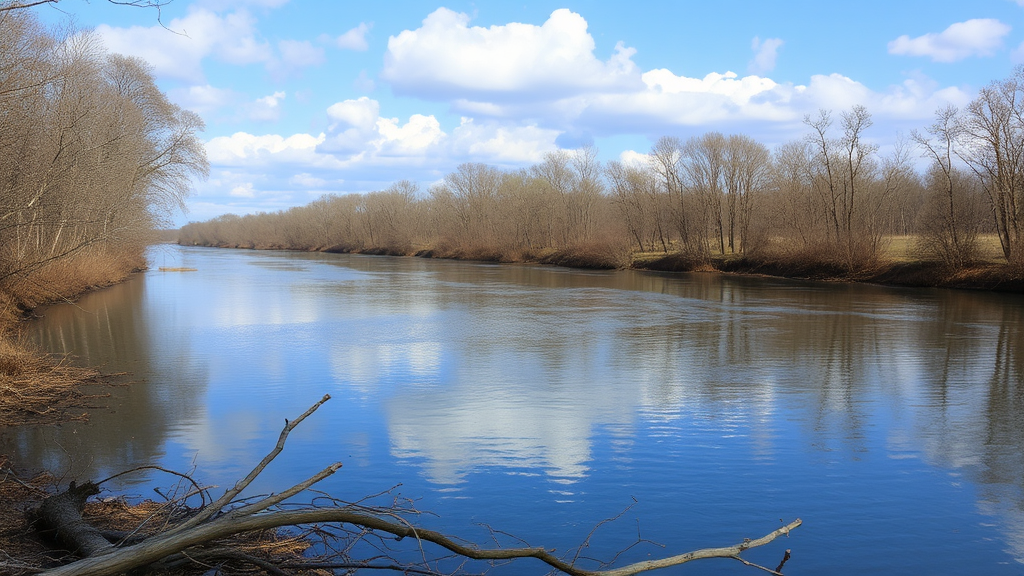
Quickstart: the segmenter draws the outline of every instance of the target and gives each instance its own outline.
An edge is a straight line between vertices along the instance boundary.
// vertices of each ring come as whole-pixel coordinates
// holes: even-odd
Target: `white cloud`
[[[335,122],[332,126],[332,130],[338,126],[342,126],[367,131],[372,129],[379,115],[379,102],[364,96],[354,100],[347,100],[333,104],[327,110],[328,117]]]
[[[229,195],[233,197],[250,198],[255,197],[254,183],[248,182],[246,183],[235,186],[230,190]]]
[[[559,134],[557,130],[545,129],[532,125],[521,126],[500,124],[496,122],[477,122],[470,118],[462,118],[460,126],[453,130],[451,142],[451,153],[455,158],[472,159],[488,158],[490,163],[519,165],[540,162],[546,153],[556,149],[555,141]]]
[[[429,150],[445,136],[438,121],[433,115],[427,116],[419,114],[413,114],[405,124],[400,124],[399,118],[378,118],[376,125],[376,129],[381,138],[374,142],[378,147],[378,153],[390,156],[420,156]]]
[[[741,122],[744,130],[800,130],[802,116],[819,108],[842,109],[861,103],[879,119],[889,117],[901,120],[927,118],[943,103],[961,104],[969,100],[960,88],[939,89],[913,79],[877,92],[850,78],[836,74],[812,76],[807,84],[779,83],[763,74],[774,67],[783,40],[755,38],[751,47],[756,51],[750,67],[760,72],[741,77],[732,72],[711,73],[701,78],[686,77],[665,69],[642,71],[630,60],[635,51],[619,43],[613,57],[604,62],[595,56],[595,43],[582,16],[564,9],[555,11],[542,26],[518,23],[487,27],[470,27],[469,16],[441,8],[427,16],[421,27],[390,37],[382,77],[398,93],[448,101],[453,111],[474,119],[479,125],[500,122],[561,132],[560,143],[616,134],[639,132],[654,136],[682,128],[733,129]]]
[[[748,72],[759,75],[774,70],[776,63],[778,50],[784,43],[780,38],[770,38],[766,39],[762,42],[759,37],[755,36],[752,41],[752,49],[755,55],[748,65]]]
[[[403,170],[403,176],[421,180],[435,180],[465,161],[476,161],[505,166],[520,166],[542,160],[544,153],[554,150],[558,131],[527,124],[511,124],[465,118],[448,134],[433,115],[412,114],[406,121],[381,116],[378,101],[365,97],[336,103],[326,110],[332,124],[320,135],[298,134],[287,137],[273,134],[255,135],[243,132],[211,139],[206,145],[208,156],[216,171],[223,170],[243,174],[265,174],[281,187],[322,188],[329,182],[376,182],[375,187],[380,188],[397,179],[395,170]],[[218,186],[235,197],[250,189],[244,186],[255,179],[231,177]]]
[[[97,27],[96,31],[109,51],[141,58],[151,64],[157,77],[178,80],[197,85],[205,84],[202,64],[205,58],[213,58],[232,65],[262,64],[278,80],[297,73],[303,68],[320,65],[326,61],[324,49],[304,40],[280,40],[274,47],[258,35],[255,18],[242,8],[222,16],[208,9],[192,7],[186,16],[171,20],[165,29],[161,26],[118,28],[103,24]],[[264,3],[273,8],[273,3]]]
[[[667,70],[654,70],[643,75],[648,89],[639,93],[593,96],[574,124],[580,128],[590,127],[597,133],[645,132],[652,136],[663,134],[673,127],[703,127],[707,129],[728,129],[729,125],[741,124],[746,132],[802,130],[800,121],[804,115],[822,108],[840,110],[859,104],[866,106],[875,117],[903,121],[929,118],[935,109],[947,103],[963,106],[971,96],[958,88],[938,89],[919,79],[910,79],[883,92],[875,92],[862,84],[839,74],[813,76],[807,85],[782,84],[757,76],[738,77],[734,73],[710,74],[702,79],[677,76]]]
[[[619,160],[622,164],[629,166],[643,167],[649,165],[652,158],[650,154],[642,153],[632,150],[625,150],[620,153]]]
[[[613,56],[604,63],[594,56],[595,45],[583,17],[566,9],[556,10],[542,26],[514,23],[486,28],[468,26],[469,16],[440,7],[425,19],[421,28],[402,32],[389,38],[382,78],[390,83],[397,93],[439,98],[479,95],[513,95],[517,97],[567,95],[596,90],[607,91],[629,90],[641,86],[639,70],[630,58],[636,51],[619,43]]]
[[[288,137],[273,134],[258,136],[239,131],[231,136],[216,137],[206,143],[207,156],[212,164],[217,166],[254,167],[265,163],[313,166],[339,166],[332,158],[316,154],[316,146],[324,141],[325,135],[314,136],[307,134],[298,134]]]
[[[906,34],[888,43],[889,54],[917,56],[926,56],[937,62],[956,62],[972,56],[991,56],[1001,47],[1003,37],[1010,32],[1011,27],[995,19],[973,19],[953,24],[941,33],[930,33],[912,39]]]
[[[280,103],[286,96],[285,92],[281,91],[277,91],[270,95],[258,99],[248,107],[248,117],[253,120],[269,122],[279,120],[281,111]]]
[[[207,84],[203,85],[196,85],[184,88],[169,89],[168,94],[171,100],[182,107],[202,115],[208,115],[213,113],[217,110],[238,100],[238,95],[232,90],[219,88]]]
[[[203,83],[202,60],[210,55],[230,64],[248,64],[267,61],[271,55],[271,47],[256,36],[254,19],[244,10],[221,16],[205,9],[193,9],[184,17],[171,20],[165,29],[161,26],[118,28],[103,24],[97,26],[96,31],[109,51],[117,53],[140,57],[152,65],[157,76],[195,83]]]
[[[367,97],[362,97],[355,100],[347,100],[334,104],[327,109],[327,113],[332,122],[328,129],[330,135],[320,148],[321,152],[348,154],[357,154],[366,149],[368,143],[376,138],[375,131],[380,112],[378,102]]]
[[[361,23],[358,26],[353,28],[336,38],[335,43],[338,48],[343,49],[357,51],[367,51],[369,47],[366,36],[373,24]]]

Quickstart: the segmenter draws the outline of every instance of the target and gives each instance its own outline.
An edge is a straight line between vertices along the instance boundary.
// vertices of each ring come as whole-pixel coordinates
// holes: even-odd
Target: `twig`
[[[322,399],[308,409],[301,415],[293,421],[285,420],[285,425],[273,450],[265,456],[261,462],[244,478],[238,482],[221,497],[192,518],[169,532],[168,534],[178,533],[193,527],[208,519],[229,503],[255,479],[276,457],[283,450],[287,437],[295,427],[330,399],[330,394],[325,394]]]
[[[639,562],[615,569],[584,570],[573,565],[580,553],[569,563],[542,547],[495,548],[484,549],[437,531],[417,527],[398,514],[400,507],[385,508],[350,505],[338,507],[291,509],[277,505],[335,472],[341,464],[335,464],[279,494],[265,497],[218,516],[213,516],[232,501],[282,450],[289,432],[330,398],[326,396],[291,423],[287,421],[274,449],[243,479],[216,501],[201,510],[199,514],[175,528],[149,538],[138,544],[81,560],[46,572],[47,576],[111,576],[156,563],[180,562],[187,558],[197,559],[210,556],[195,547],[237,534],[291,526],[314,525],[314,533],[333,538],[340,538],[334,531],[344,532],[380,551],[381,556],[367,559],[360,563],[340,562],[331,566],[354,569],[387,569],[434,576],[439,573],[430,564],[448,559],[461,558],[463,565],[470,560],[501,561],[532,557],[569,576],[632,576],[643,572],[675,566],[695,560],[711,558],[730,558],[777,575],[781,569],[774,571],[743,560],[739,555],[749,549],[765,545],[800,526],[802,522],[799,518],[755,540],[747,539],[733,546],[702,549],[664,558]],[[374,564],[380,560],[395,562],[389,556],[390,548],[385,533],[398,539],[415,538],[421,554],[420,563],[397,567],[391,564]],[[451,554],[429,558],[423,546],[430,542]],[[355,530],[342,529],[343,524],[353,526]],[[589,545],[592,530],[583,546]],[[339,556],[346,559],[349,548]],[[598,523],[597,528],[614,518]],[[788,550],[782,564],[790,557]],[[643,540],[638,530],[638,543]]]
[[[151,469],[160,471],[177,476],[189,481],[197,491],[189,494],[194,494],[198,493],[201,497],[201,505],[206,506],[206,492],[190,475],[172,470],[156,465],[143,465],[132,469],[120,472],[96,483],[97,485],[101,485],[108,481],[127,474],[147,469]]]

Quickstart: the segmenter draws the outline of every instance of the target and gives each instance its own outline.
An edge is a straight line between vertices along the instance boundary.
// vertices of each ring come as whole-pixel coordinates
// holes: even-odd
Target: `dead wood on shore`
[[[549,549],[522,544],[512,547],[483,548],[454,536],[417,526],[409,519],[420,513],[397,499],[384,506],[371,505],[371,499],[390,495],[390,491],[349,503],[323,494],[308,505],[295,507],[286,501],[340,470],[340,462],[279,493],[240,499],[240,495],[283,450],[289,433],[330,398],[326,396],[293,421],[287,421],[274,448],[243,478],[216,500],[188,475],[175,473],[181,478],[177,493],[162,504],[148,504],[150,510],[136,529],[113,533],[81,521],[86,497],[97,491],[95,484],[71,485],[69,489],[47,498],[38,510],[39,525],[82,558],[59,566],[47,568],[0,557],[0,567],[21,574],[44,574],[50,576],[106,576],[136,571],[185,573],[217,567],[221,573],[324,574],[369,569],[431,575],[463,573],[469,559],[502,563],[531,557],[547,566],[533,567],[576,576],[627,576],[707,558],[727,558],[775,575],[780,573],[790,554],[788,549],[776,569],[755,565],[740,556],[746,550],[767,544],[801,525],[799,518],[762,536],[725,547],[698,550],[613,568],[599,561],[593,570],[579,566],[580,553],[559,556]],[[189,498],[202,500],[196,508],[186,504]],[[402,548],[395,541],[404,541],[408,545]]]
[[[87,414],[81,411],[102,395],[88,393],[82,386],[90,384],[110,384],[109,377],[94,369],[73,366],[67,356],[55,356],[36,351],[26,344],[6,335],[0,329],[0,428],[8,426],[37,425],[87,419]]]

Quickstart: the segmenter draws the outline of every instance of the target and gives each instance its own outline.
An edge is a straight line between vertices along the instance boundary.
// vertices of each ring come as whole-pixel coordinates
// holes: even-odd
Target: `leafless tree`
[[[978,97],[968,105],[964,112],[961,134],[964,142],[962,157],[980,181],[989,201],[992,216],[1003,254],[1007,261],[1016,265],[1024,265],[1024,64],[1017,67],[1010,78],[992,83],[980,91]]]
[[[928,127],[925,133],[914,131],[911,136],[922,150],[922,154],[932,162],[927,177],[929,190],[934,198],[922,224],[923,242],[928,253],[938,257],[950,267],[960,269],[972,263],[976,256],[978,228],[977,214],[969,190],[970,184],[964,173],[956,167],[955,163],[961,152],[959,148],[963,135],[963,124],[955,107],[949,106],[937,110],[935,122]]]
[[[830,111],[821,110],[816,117],[806,116],[803,122],[813,130],[806,140],[813,146],[815,153],[814,175],[813,184],[823,205],[828,223],[827,238],[832,247],[851,270],[878,255],[870,242],[865,244],[858,216],[864,209],[862,196],[872,176],[875,165],[873,161],[877,146],[864,140],[864,131],[873,124],[870,115],[864,106],[857,105],[841,115],[842,136],[838,138],[831,137],[833,121]]]

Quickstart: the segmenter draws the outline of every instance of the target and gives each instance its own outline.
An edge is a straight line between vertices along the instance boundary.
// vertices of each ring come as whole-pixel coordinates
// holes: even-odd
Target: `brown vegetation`
[[[145,265],[143,249],[154,237],[153,231],[182,203],[193,177],[207,173],[206,155],[196,133],[203,128],[200,118],[171,104],[157,88],[147,66],[140,60],[106,53],[92,32],[46,29],[23,4],[0,2],[0,211],[0,426],[65,416],[69,406],[84,400],[76,385],[95,378],[96,372],[69,367],[65,359],[49,359],[27,349],[17,338],[15,323],[28,311],[44,303],[71,298],[87,290],[117,282]]]
[[[942,108],[926,131],[912,133],[913,146],[901,141],[884,157],[870,140],[871,115],[859,105],[836,116],[825,110],[805,118],[806,137],[771,150],[749,137],[711,132],[685,141],[667,136],[657,141],[644,162],[599,164],[593,147],[551,153],[538,165],[508,172],[480,164],[464,164],[423,195],[404,180],[381,192],[323,197],[308,205],[279,212],[242,216],[228,215],[181,228],[180,244],[242,248],[317,250],[513,262],[536,262],[591,268],[635,267],[662,270],[711,270],[821,279],[1016,290],[1024,273],[1024,75],[1024,65],[1008,80],[992,83],[967,109]],[[981,240],[986,237],[998,239],[999,255],[988,257]],[[912,168],[912,155],[919,155],[928,164],[922,175]],[[898,238],[899,257],[889,247]]]

